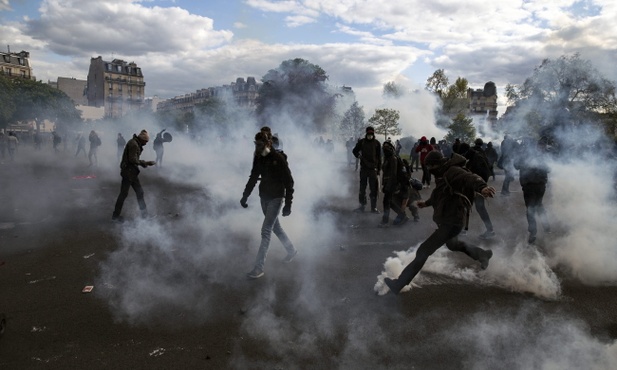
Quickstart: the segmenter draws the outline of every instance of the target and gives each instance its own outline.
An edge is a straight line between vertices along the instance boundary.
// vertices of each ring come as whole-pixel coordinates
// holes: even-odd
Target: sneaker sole
[[[293,261],[297,255],[298,253],[297,249],[294,254],[292,256],[288,257],[287,256],[284,260],[283,258],[283,263],[289,263]]]
[[[262,273],[255,275],[247,274],[247,277],[251,279],[257,279],[264,276],[264,272],[260,272]]]

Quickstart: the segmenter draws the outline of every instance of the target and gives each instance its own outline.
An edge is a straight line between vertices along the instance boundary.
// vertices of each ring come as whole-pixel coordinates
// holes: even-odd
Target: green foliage
[[[449,84],[449,81],[443,69],[439,69],[434,72],[432,76],[428,78],[425,86],[426,90],[434,93],[440,97],[440,98],[444,96]]]
[[[3,93],[0,105],[0,124],[6,125],[17,121],[35,121],[38,129],[39,123],[46,119],[55,123],[58,128],[62,130],[70,128],[77,123],[81,121],[80,113],[75,107],[71,99],[62,91],[54,88],[50,85],[35,81],[20,78],[10,79],[0,76],[0,86],[5,87],[9,86],[6,91],[9,93]]]
[[[452,117],[460,113],[466,113],[469,108],[469,102],[467,97],[468,83],[467,79],[459,77],[456,80],[454,84],[449,85],[449,80],[443,69],[439,69],[434,72],[432,76],[427,79],[426,89],[436,94],[441,99],[442,105],[441,110],[444,115]]]
[[[325,131],[330,118],[334,116],[335,99],[333,94],[329,93],[325,82],[328,78],[324,70],[320,67],[300,58],[282,62],[279,68],[268,71],[262,78],[263,85],[260,87],[256,113],[262,125],[270,124],[279,117],[293,117],[298,126],[316,132],[321,132]]]
[[[606,124],[617,111],[616,87],[614,82],[606,79],[594,68],[590,61],[581,59],[579,53],[568,56],[562,56],[556,60],[546,59],[538,66],[522,85],[507,85],[506,92],[509,103],[514,105],[512,112],[513,117],[507,118],[515,121],[519,120],[526,123],[526,127],[520,127],[519,130],[531,130],[536,132],[561,125],[575,125],[581,122],[595,122],[599,124]],[[609,117],[608,121],[596,119],[600,116]]]
[[[401,130],[399,127],[399,123],[400,115],[398,110],[385,108],[383,109],[376,109],[374,114],[369,120],[369,124],[373,126],[376,134],[384,134],[384,141],[389,136],[397,135],[401,135]]]
[[[351,137],[355,138],[361,136],[363,129],[365,126],[365,116],[362,105],[361,107],[356,100],[351,106],[345,113],[343,118],[340,124],[340,131],[342,136],[346,138]]]
[[[476,137],[476,130],[472,123],[473,119],[467,117],[461,113],[456,115],[451,124],[448,128],[449,130],[445,138],[449,142],[454,142],[456,138],[460,138],[462,142],[473,143]]]
[[[404,87],[400,85],[393,81],[392,81],[385,83],[383,87],[382,96],[385,98],[399,98],[403,96],[405,92]]]

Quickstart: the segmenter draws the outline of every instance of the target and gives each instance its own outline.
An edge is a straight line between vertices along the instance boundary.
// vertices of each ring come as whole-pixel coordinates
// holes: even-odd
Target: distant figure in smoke
[[[62,141],[62,139],[60,135],[55,131],[52,131],[52,140],[53,148],[56,153],[59,152],[59,148],[58,147]]]
[[[38,132],[34,134],[34,138],[35,150],[40,150],[41,148],[42,140],[41,136],[39,132]]]
[[[501,155],[498,161],[498,167],[504,170],[505,176],[501,191],[501,196],[509,196],[510,194],[509,188],[510,182],[514,180],[514,171],[513,162],[516,151],[518,145],[510,136],[506,134],[503,141],[501,143]]]
[[[417,249],[415,258],[403,271],[397,279],[384,278],[384,282],[394,294],[398,294],[402,288],[409,284],[420,271],[428,258],[432,254],[444,244],[451,250],[462,252],[481,263],[481,268],[486,269],[493,252],[473,246],[461,241],[457,237],[463,228],[476,192],[480,193],[486,197],[493,197],[495,190],[487,185],[480,177],[463,168],[467,159],[455,153],[450,159],[446,158],[438,151],[430,151],[425,160],[425,164],[429,170],[435,177],[436,186],[428,200],[418,202],[418,207],[422,208],[433,205],[434,210],[433,219],[438,227]]]
[[[156,158],[155,161],[157,165],[162,167],[162,164],[164,152],[163,142],[164,144],[163,136],[162,136],[166,129],[164,129],[158,133],[157,134],[153,143],[153,148],[156,154]]]
[[[410,165],[413,169],[415,164],[415,170],[418,171],[420,167],[420,163],[419,160],[420,156],[416,149],[419,145],[420,144],[420,140],[418,140],[413,146],[411,150],[410,155],[411,164]]]
[[[126,141],[122,134],[118,132],[117,137],[117,161],[119,161],[121,160],[125,145],[126,145]]]
[[[14,161],[17,150],[19,145],[19,141],[14,132],[9,132],[9,135],[7,139],[7,145],[9,156],[11,162]]]
[[[94,165],[98,165],[98,158],[97,156],[98,148],[101,144],[101,140],[97,133],[93,130],[92,130],[89,135],[90,149],[88,154],[88,158],[90,163],[90,166]],[[92,158],[94,158],[94,163],[92,159]]]
[[[353,136],[346,141],[347,157],[348,166],[349,165],[353,165],[354,163],[354,157],[352,151],[356,143],[354,140]]]
[[[422,167],[423,174],[422,175],[422,182],[426,189],[429,187],[431,182],[431,175],[429,171],[425,165],[425,159],[429,152],[433,151],[433,147],[424,135],[420,140],[419,145],[415,148],[416,153],[419,153],[420,157],[420,163]]]
[[[5,159],[6,154],[7,142],[7,138],[3,132],[0,132],[0,154],[2,159]]]
[[[454,143],[452,145],[452,152],[455,153],[460,154],[460,148],[461,142],[460,138],[456,138]]]
[[[545,209],[542,202],[548,180],[549,169],[545,162],[546,147],[545,143],[542,139],[537,143],[527,143],[521,149],[519,154],[514,161],[514,167],[520,171],[519,176],[519,180],[522,187],[523,195],[526,208],[526,214],[529,234],[528,243],[533,244],[536,240],[537,231],[536,214],[537,214],[545,232],[550,233],[551,231]]]
[[[400,140],[396,140],[395,145],[395,154],[398,156],[400,156],[400,151],[402,150],[402,146],[400,142]]]
[[[86,140],[85,136],[81,133],[79,133],[77,139],[76,138],[77,144],[77,150],[75,156],[76,158],[79,154],[79,153],[83,151],[84,156],[87,156],[86,151]]]
[[[140,171],[139,166],[144,168],[155,165],[156,161],[145,161],[140,159],[143,149],[149,140],[149,135],[146,130],[142,130],[139,135],[133,135],[133,138],[128,141],[124,149],[120,165],[121,171],[120,173],[122,178],[120,194],[118,196],[112,216],[113,221],[123,222],[121,214],[124,201],[128,195],[129,189],[131,186],[136,193],[138,204],[143,218],[148,217],[147,208],[144,199],[144,193],[138,177]]]
[[[486,147],[485,152],[488,162],[491,176],[493,177],[493,180],[495,180],[494,164],[496,163],[499,157],[499,156],[496,150],[493,146],[492,142],[488,142]]]
[[[374,128],[370,126],[366,128],[366,133],[364,138],[358,141],[352,152],[356,158],[360,159],[360,176],[359,199],[360,206],[353,211],[358,212],[364,212],[367,201],[366,196],[367,183],[370,190],[369,196],[371,205],[371,212],[377,214],[379,213],[376,207],[377,203],[378,189],[378,177],[381,170],[381,144],[375,137]]]
[[[283,262],[290,263],[298,253],[286,234],[279,222],[278,217],[282,207],[282,217],[290,216],[294,190],[294,181],[286,159],[282,154],[273,149],[271,137],[261,130],[255,136],[255,157],[249,179],[245,187],[240,203],[242,207],[248,208],[247,200],[259,179],[260,179],[259,192],[261,206],[264,216],[261,231],[261,241],[253,270],[246,275],[250,278],[257,279],[264,275],[265,262],[269,247],[272,231],[276,235],[288,253]]]

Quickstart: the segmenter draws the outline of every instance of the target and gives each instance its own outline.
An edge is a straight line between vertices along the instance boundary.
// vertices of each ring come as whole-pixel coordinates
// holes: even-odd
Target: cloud
[[[212,19],[189,13],[188,11],[177,7],[166,8],[156,7],[149,8],[131,1],[108,1],[87,2],[72,0],[50,0],[43,2],[40,9],[41,18],[26,21],[26,32],[36,39],[45,41],[51,51],[61,55],[77,56],[116,53],[128,56],[139,56],[154,52],[165,52],[176,57],[192,51],[217,47],[230,41],[233,35],[231,31],[214,31]]]
[[[0,11],[7,10],[11,10],[10,1],[8,0],[0,0]]]

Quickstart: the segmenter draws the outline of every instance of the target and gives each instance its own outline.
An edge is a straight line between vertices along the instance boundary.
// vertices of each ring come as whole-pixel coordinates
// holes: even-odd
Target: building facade
[[[254,77],[247,77],[246,81],[240,77],[230,84],[216,87],[211,87],[198,90],[192,93],[182,95],[159,102],[157,106],[157,111],[163,112],[178,111],[193,111],[195,107],[213,97],[218,97],[222,99],[231,98],[239,107],[248,108],[255,108],[259,88],[261,84],[257,83]]]
[[[145,86],[144,78],[141,69],[134,62],[128,63],[119,59],[115,59],[111,62],[105,61],[100,56],[96,58],[91,58],[91,62],[88,74],[86,92],[88,105],[96,107],[104,107],[105,114],[105,118],[119,118],[134,110],[142,109],[144,104]]]
[[[62,77],[58,77],[56,83],[51,85],[58,89],[62,91],[69,96],[76,106],[88,105],[88,101],[87,97],[86,92],[87,81],[73,78]]]
[[[473,117],[475,122],[477,118],[481,120],[483,119],[490,124],[494,124],[497,120],[498,111],[497,110],[497,99],[496,86],[494,82],[490,81],[484,85],[484,89],[468,89],[467,96],[469,103],[469,112],[471,117]]]
[[[32,73],[32,69],[30,65],[29,56],[29,52],[23,51],[16,53],[11,53],[9,48],[7,52],[0,52],[0,73],[9,78],[21,78],[35,80],[35,78]]]

